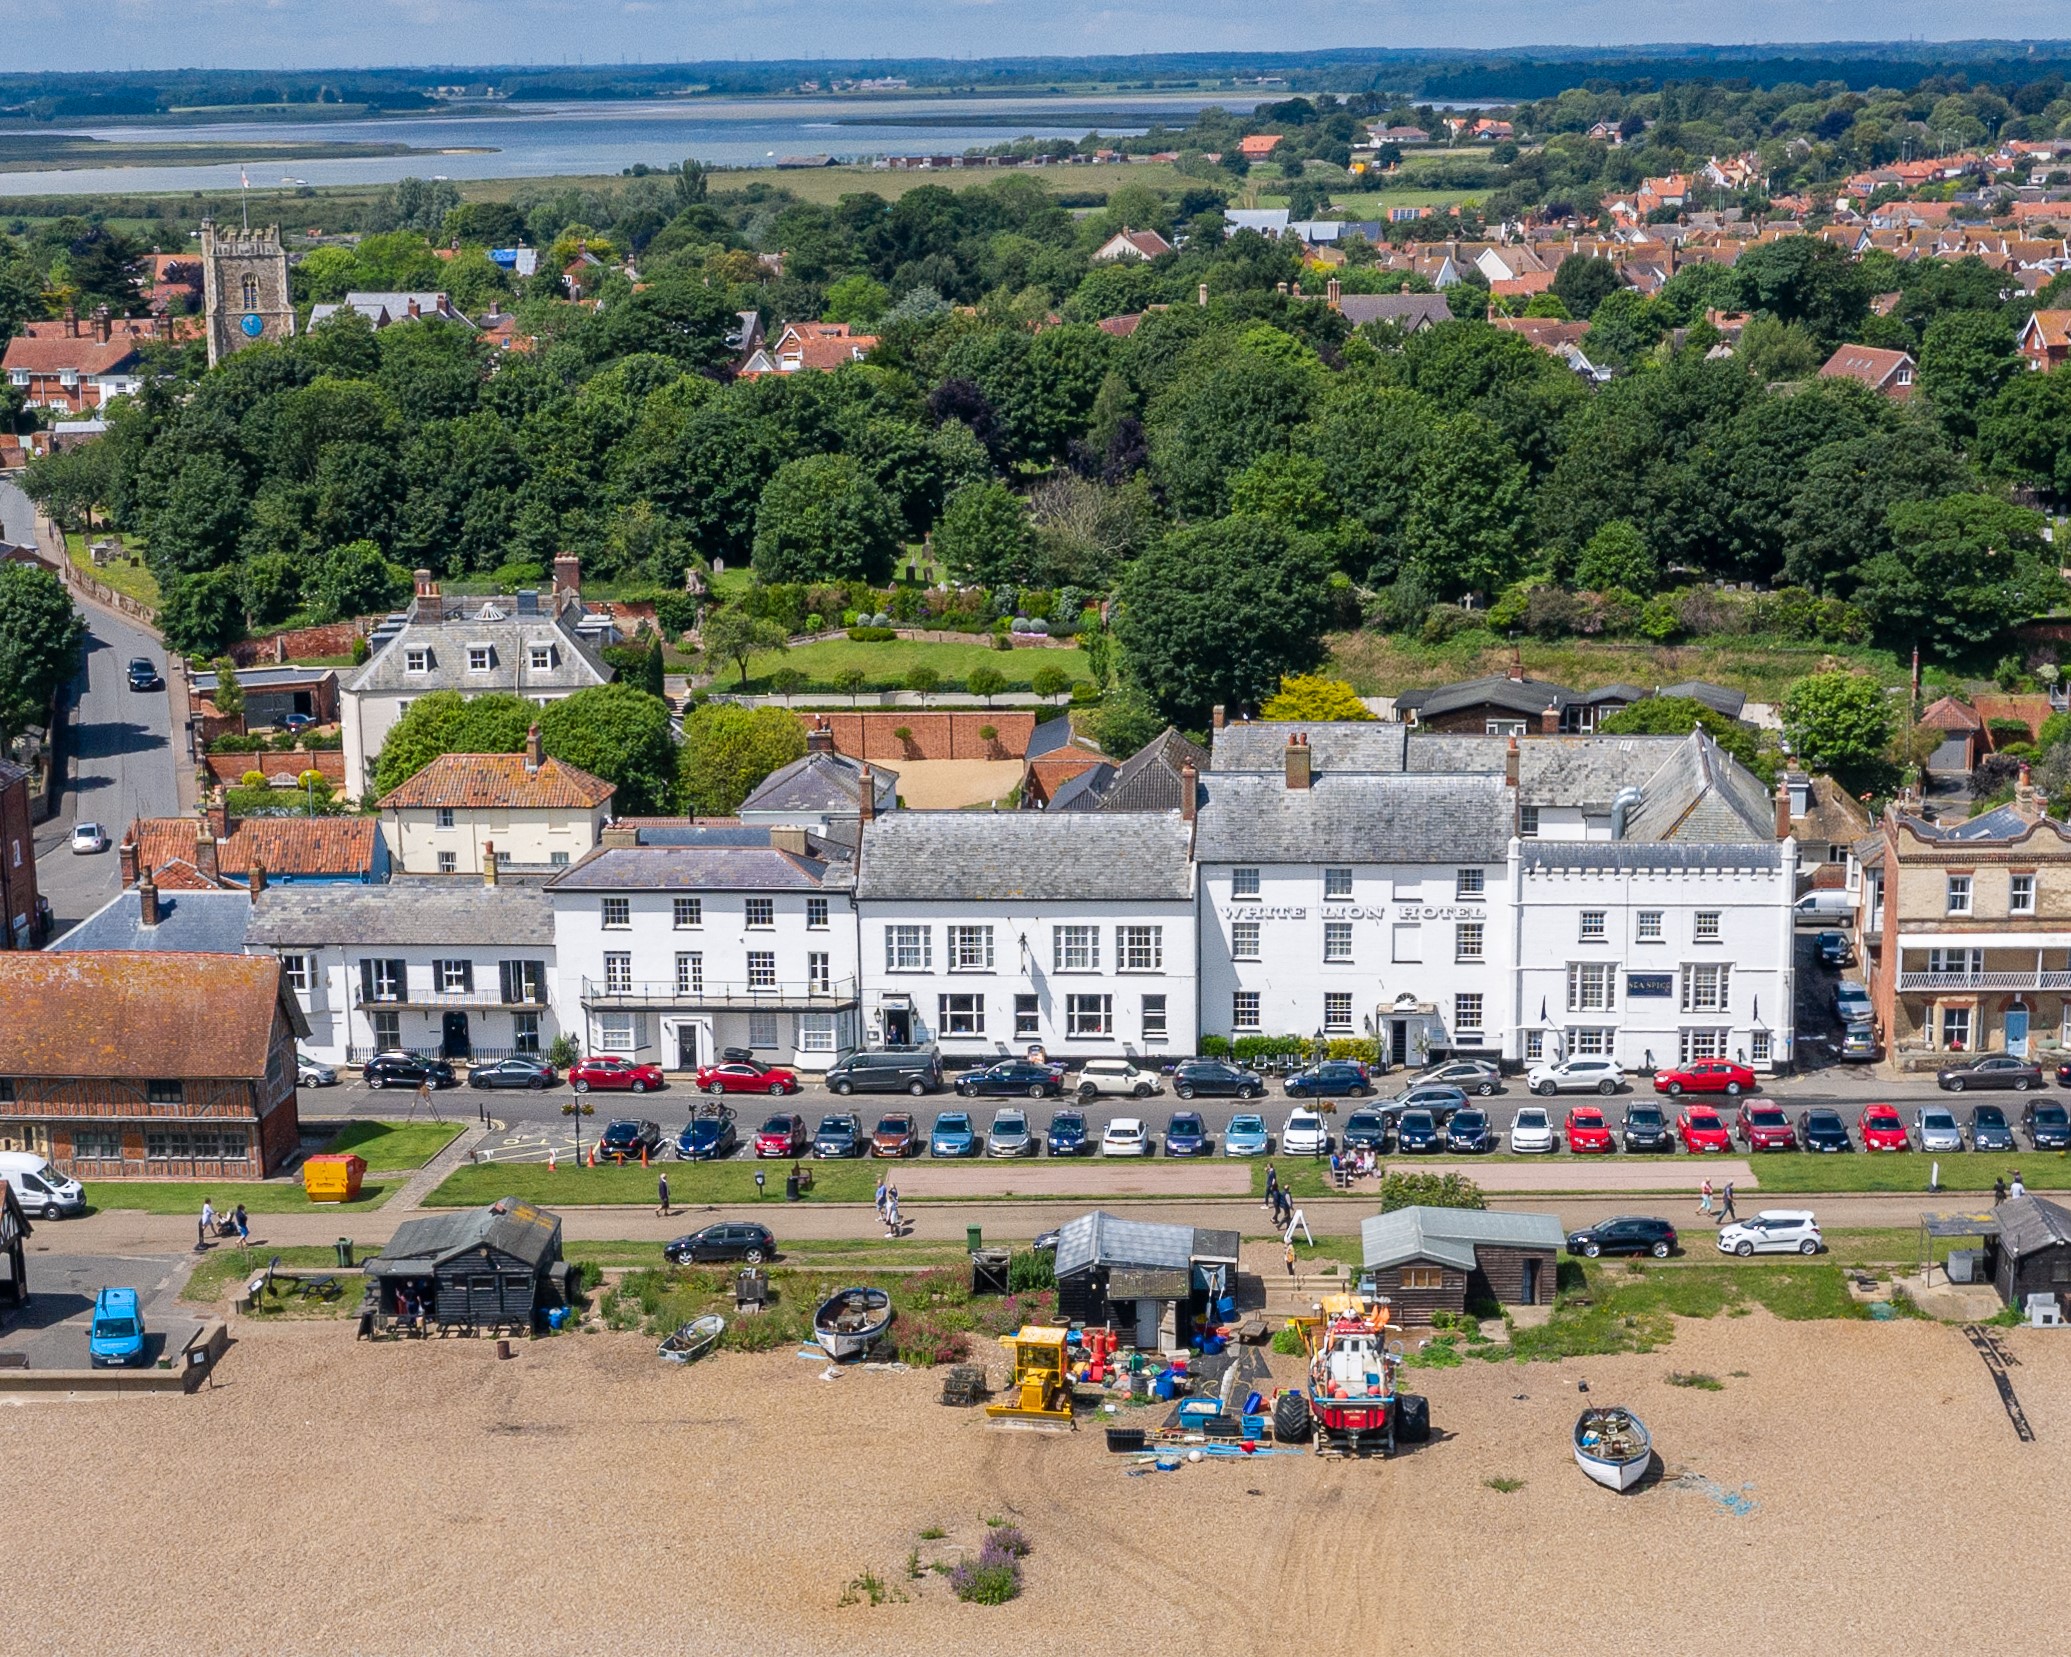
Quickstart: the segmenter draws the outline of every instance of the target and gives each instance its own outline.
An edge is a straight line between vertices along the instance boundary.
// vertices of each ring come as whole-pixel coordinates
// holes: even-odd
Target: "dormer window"
[[[468,668],[470,672],[483,673],[490,671],[493,661],[493,652],[492,647],[485,645],[468,646]]]
[[[528,658],[529,667],[535,671],[549,671],[554,665],[554,653],[552,645],[533,645],[529,647]]]
[[[431,669],[431,651],[423,646],[406,649],[405,664],[407,672],[415,674],[428,673]]]

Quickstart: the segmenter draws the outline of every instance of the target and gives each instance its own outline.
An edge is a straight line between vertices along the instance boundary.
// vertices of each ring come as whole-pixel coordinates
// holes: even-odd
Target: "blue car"
[[[815,1133],[812,1154],[818,1159],[838,1159],[859,1157],[864,1153],[859,1119],[853,1114],[834,1114],[822,1118]]]
[[[979,1149],[979,1142],[969,1115],[962,1113],[945,1113],[937,1117],[929,1139],[929,1154],[934,1157],[966,1157],[976,1155]]]
[[[724,1106],[707,1106],[691,1119],[676,1138],[676,1149],[680,1160],[693,1161],[718,1160],[731,1156],[738,1149],[738,1138],[733,1110]]]
[[[103,1288],[97,1296],[90,1334],[90,1358],[93,1366],[142,1364],[145,1357],[144,1329],[137,1290],[128,1288]]]
[[[1478,1107],[1456,1111],[1446,1126],[1446,1146],[1450,1152],[1478,1154],[1489,1152],[1495,1148],[1495,1141],[1488,1115]]]
[[[1270,1134],[1263,1117],[1256,1114],[1238,1114],[1233,1116],[1224,1135],[1223,1151],[1226,1156],[1262,1156],[1270,1153]]]
[[[1052,1116],[1046,1135],[1047,1154],[1054,1156],[1075,1156],[1086,1154],[1090,1148],[1085,1115],[1077,1110],[1060,1110]]]
[[[1165,1150],[1167,1157],[1211,1155],[1213,1147],[1202,1117],[1196,1112],[1177,1112],[1170,1117],[1165,1134]]]
[[[1283,1086],[1288,1097],[1314,1097],[1369,1096],[1375,1091],[1367,1067],[1362,1063],[1346,1060],[1326,1060],[1288,1077]]]
[[[1398,1121],[1396,1130],[1397,1150],[1402,1153],[1432,1152],[1441,1147],[1442,1133],[1432,1113],[1427,1109],[1404,1110]]]

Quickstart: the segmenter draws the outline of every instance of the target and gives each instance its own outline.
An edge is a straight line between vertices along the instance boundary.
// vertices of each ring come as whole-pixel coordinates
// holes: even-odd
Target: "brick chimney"
[[[2020,762],[2015,792],[2015,808],[2018,815],[2031,821],[2036,820],[2039,815],[2038,797],[2032,782],[2029,762],[2024,759]]]
[[[162,916],[159,892],[154,880],[147,876],[137,883],[139,902],[139,919],[142,926],[155,928],[160,923]]]
[[[1539,713],[1539,729],[1541,735],[1555,735],[1559,733],[1560,725],[1560,710],[1557,704],[1550,704]]]
[[[64,330],[67,338],[76,338],[80,337],[79,320],[76,308],[68,306],[64,314]]]
[[[136,840],[130,835],[126,835],[118,847],[118,860],[121,886],[126,889],[139,883],[139,850]]]
[[[819,718],[807,732],[807,745],[808,753],[821,753],[832,754],[835,750],[835,744],[831,729],[824,718]]]
[[[251,860],[248,872],[248,884],[251,895],[255,898],[264,893],[267,885],[267,874],[263,861],[255,855]]]
[[[1520,781],[1520,751],[1518,738],[1513,736],[1508,739],[1505,757],[1505,786],[1511,789],[1517,789]]]
[[[874,819],[876,779],[872,769],[867,763],[861,768],[859,802],[859,822],[867,823]]]
[[[92,315],[93,336],[96,342],[104,345],[110,343],[112,328],[108,307],[104,304],[96,307]]]
[[[1777,840],[1781,841],[1789,837],[1792,823],[1791,800],[1787,781],[1780,780],[1775,791],[1775,832]]]
[[[554,558],[552,579],[554,596],[557,609],[564,592],[568,597],[580,598],[580,560],[578,555],[570,553],[561,553]]]
[[[218,857],[218,840],[212,832],[210,816],[205,812],[197,820],[195,846],[193,860],[198,871],[213,884],[217,881],[219,872]]]
[[[1507,670],[1507,676],[1513,681],[1522,682],[1525,677],[1521,656],[1521,648],[1513,644],[1512,655]]]
[[[227,809],[227,799],[221,791],[216,791],[207,801],[205,809],[208,831],[218,840],[226,839],[230,832],[230,821]]]
[[[414,571],[414,593],[418,600],[436,603],[440,594],[439,584],[434,578],[431,570],[427,568],[419,568]]]
[[[1199,771],[1190,759],[1183,763],[1180,774],[1181,792],[1181,814],[1183,821],[1192,824],[1197,820]]]
[[[529,775],[535,773],[541,768],[544,759],[543,744],[540,728],[537,723],[532,723],[527,732],[524,753],[526,770]]]
[[[483,845],[483,864],[482,873],[484,886],[494,888],[500,884],[500,869],[498,857],[493,842],[485,841]]]
[[[1285,754],[1285,787],[1291,791],[1310,789],[1312,779],[1312,758],[1306,733],[1298,731],[1290,735]]]
[[[408,318],[414,320],[421,318],[421,309],[418,300],[414,297],[409,297],[406,302],[406,313]]]
[[[1211,720],[1211,729],[1218,731],[1225,729],[1227,722],[1227,713],[1225,705],[1217,704],[1212,707]]]

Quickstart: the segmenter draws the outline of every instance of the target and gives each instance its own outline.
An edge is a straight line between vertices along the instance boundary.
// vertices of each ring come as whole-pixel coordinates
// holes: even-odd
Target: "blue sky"
[[[1480,0],[1461,8],[1438,8],[1426,0],[1372,0],[1355,8],[1337,0],[1140,0],[1122,5],[1089,0],[657,0],[188,0],[171,12],[156,0],[4,0],[6,46],[0,64],[13,69],[312,67],[438,63],[667,61],[741,57],[1068,54],[1175,50],[1246,50],[1368,45],[1502,48],[1537,43],[1588,45],[1672,41],[1733,43],[1965,38],[2063,38],[2071,29],[2065,0],[1999,0],[1985,13],[1934,0],[1652,0]]]

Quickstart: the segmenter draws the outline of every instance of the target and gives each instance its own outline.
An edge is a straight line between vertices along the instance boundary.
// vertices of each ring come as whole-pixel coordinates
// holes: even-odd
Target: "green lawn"
[[[786,1161],[701,1163],[672,1163],[646,1170],[636,1165],[592,1168],[562,1164],[551,1174],[542,1163],[492,1163],[459,1167],[425,1199],[426,1207],[474,1207],[508,1195],[556,1207],[607,1205],[656,1205],[658,1174],[667,1171],[673,1204],[680,1206],[750,1203],[759,1200],[753,1177],[758,1167],[767,1180],[762,1200],[774,1211],[782,1209]],[[867,1202],[873,1198],[880,1165],[864,1161],[813,1162],[814,1189],[804,1200]]]
[[[104,567],[95,568],[88,549],[90,537],[68,532],[65,538],[68,556],[76,567],[120,593],[155,609],[160,604],[160,592],[156,580],[144,565],[123,560],[112,561]],[[124,548],[141,551],[140,545],[131,537],[124,537]]]
[[[909,672],[924,664],[941,676],[940,690],[960,690],[970,672],[981,665],[996,669],[1011,687],[1026,691],[1038,666],[1054,666],[1075,680],[1092,678],[1084,652],[1076,648],[1022,648],[1001,652],[984,643],[945,643],[903,640],[869,643],[838,639],[750,657],[748,692],[772,694],[771,674],[787,670],[807,674],[811,693],[838,692],[837,677],[852,668],[868,674],[867,690],[904,688]],[[725,692],[741,691],[738,672],[732,662],[721,664],[712,688]]]
[[[311,1204],[298,1180],[273,1180],[264,1182],[212,1182],[105,1181],[89,1184],[90,1211],[137,1211],[161,1215],[180,1214],[198,1220],[203,1198],[211,1200],[220,1214],[241,1203],[253,1214],[300,1213],[323,1209],[354,1213],[381,1206],[402,1182],[364,1181],[359,1199],[351,1204]]]
[[[463,1131],[459,1123],[359,1121],[348,1124],[321,1148],[324,1153],[350,1153],[360,1155],[372,1171],[410,1170],[422,1167]]]
[[[338,1275],[345,1291],[336,1301],[307,1301],[309,1315],[337,1316],[356,1307],[360,1298],[357,1265],[372,1257],[379,1250],[355,1250],[355,1268],[339,1269],[333,1248],[311,1246],[238,1248],[232,1245],[212,1252],[196,1266],[179,1294],[182,1301],[213,1305],[233,1290],[241,1294],[243,1285],[277,1259],[284,1270],[304,1275]],[[301,1296],[278,1296],[268,1303],[283,1302],[290,1315],[305,1305]]]
[[[1559,1296],[1552,1318],[1542,1327],[1513,1329],[1510,1353],[1520,1360],[1557,1360],[1565,1357],[1652,1350],[1673,1340],[1673,1317],[1705,1318],[1741,1315],[1759,1304],[1783,1320],[1865,1318],[1866,1310],[1848,1296],[1843,1265],[1831,1261],[1790,1259],[1693,1265],[1674,1263],[1561,1263]]]

